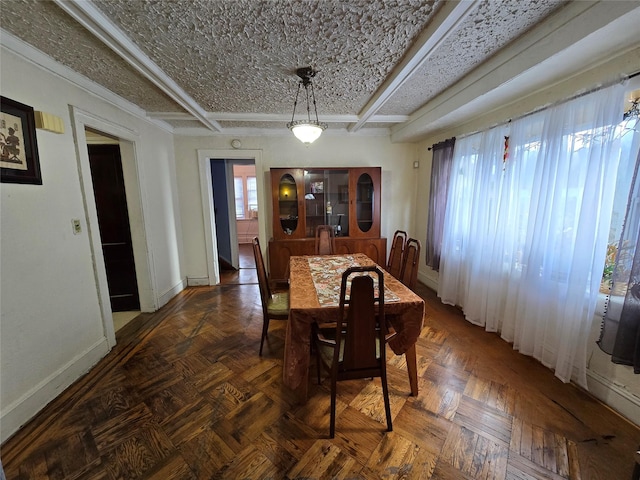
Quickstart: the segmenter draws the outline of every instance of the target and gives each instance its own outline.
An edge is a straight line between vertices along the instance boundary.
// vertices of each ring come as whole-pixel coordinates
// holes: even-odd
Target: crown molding
[[[286,124],[291,119],[289,114],[271,114],[249,113],[223,112],[207,112],[208,118],[218,121],[235,121],[258,122],[269,122]],[[169,121],[181,121],[198,120],[188,113],[180,112],[147,112],[148,118],[159,119]],[[367,123],[402,123],[410,119],[410,115],[373,115],[367,121]],[[356,115],[322,115],[322,121],[330,123],[352,123],[358,121],[359,117]],[[226,133],[226,129],[220,132],[221,133]]]
[[[57,61],[0,27],[0,47],[21,59],[51,74],[68,82],[91,95],[131,115],[151,123],[165,131],[172,132],[173,127],[160,119],[149,118],[144,110],[125,99]]]
[[[193,137],[194,136],[229,137],[243,138],[250,137],[283,137],[294,138],[284,124],[282,129],[252,128],[228,128],[221,132],[213,132],[205,128],[191,127],[182,128],[176,127],[173,132],[176,135]],[[362,129],[357,132],[350,132],[345,128],[336,129],[334,128],[329,128],[323,132],[322,137],[390,137],[390,128],[366,128]]]

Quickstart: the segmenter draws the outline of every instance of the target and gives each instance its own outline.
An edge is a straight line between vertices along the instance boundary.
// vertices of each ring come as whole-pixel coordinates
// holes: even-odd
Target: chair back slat
[[[416,288],[420,253],[421,249],[421,245],[420,241],[412,238],[409,238],[406,243],[405,247],[402,270],[400,277],[400,281],[406,286],[412,290]]]
[[[261,249],[258,238],[256,236],[252,242],[257,274],[263,308],[266,314],[267,299],[271,298],[271,292],[265,267]]]
[[[316,227],[315,250],[317,255],[329,255],[335,253],[334,238],[334,230],[332,226],[328,225],[319,225]]]
[[[389,256],[386,267],[387,272],[389,273],[397,279],[399,279],[401,274],[405,244],[407,237],[407,233],[398,229],[394,234],[392,242]]]
[[[357,276],[352,279],[346,325],[346,331],[343,360],[341,364],[341,370],[359,370],[379,367],[379,359],[376,354],[376,340],[377,334],[375,316],[375,304],[373,280],[370,276]]]
[[[338,323],[336,327],[336,341],[342,356],[338,363],[337,373],[338,379],[359,378],[381,375],[381,370],[385,369],[384,342],[384,332],[379,325],[385,326],[384,307],[384,293],[384,278],[383,273],[376,265],[367,267],[353,267],[346,270],[343,274],[341,289]],[[378,295],[375,294],[374,277],[378,280]],[[350,283],[350,289],[347,293],[347,287]]]

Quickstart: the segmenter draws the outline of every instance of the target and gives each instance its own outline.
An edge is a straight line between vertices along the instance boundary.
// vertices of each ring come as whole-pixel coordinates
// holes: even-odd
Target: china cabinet
[[[270,169],[273,206],[273,236],[269,246],[269,260],[272,277],[284,276],[290,255],[314,254],[314,234],[318,225],[331,225],[335,232],[337,253],[365,253],[379,264],[384,264],[386,252],[386,239],[380,237],[381,167],[361,167],[357,168],[326,168],[322,169],[278,168]]]

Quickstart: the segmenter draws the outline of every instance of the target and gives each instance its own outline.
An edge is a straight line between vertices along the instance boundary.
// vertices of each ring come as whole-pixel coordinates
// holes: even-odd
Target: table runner
[[[352,255],[330,257],[324,256],[307,257],[310,272],[316,291],[319,303],[321,307],[335,306],[339,306],[341,282],[336,282],[336,278],[341,278],[344,272],[351,267],[372,265],[369,261],[361,263]],[[399,297],[392,292],[385,284],[385,293],[384,297],[385,303],[394,302],[398,301]],[[374,281],[374,293],[378,297],[378,280],[377,275],[373,275],[365,274],[372,277]],[[347,284],[347,299],[349,296],[351,281],[349,280]]]

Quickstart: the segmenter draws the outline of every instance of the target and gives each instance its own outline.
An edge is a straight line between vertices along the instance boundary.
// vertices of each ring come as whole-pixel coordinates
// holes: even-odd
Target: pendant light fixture
[[[322,133],[327,127],[326,123],[319,122],[318,117],[315,96],[311,79],[318,73],[310,67],[297,68],[296,72],[300,79],[294,103],[294,107],[291,122],[287,123],[287,126],[299,140],[308,145],[314,142]],[[295,114],[299,95],[302,87],[304,87],[304,93],[306,97],[307,115],[307,119],[295,121]],[[311,117],[311,103],[312,101],[315,115],[315,121]]]

